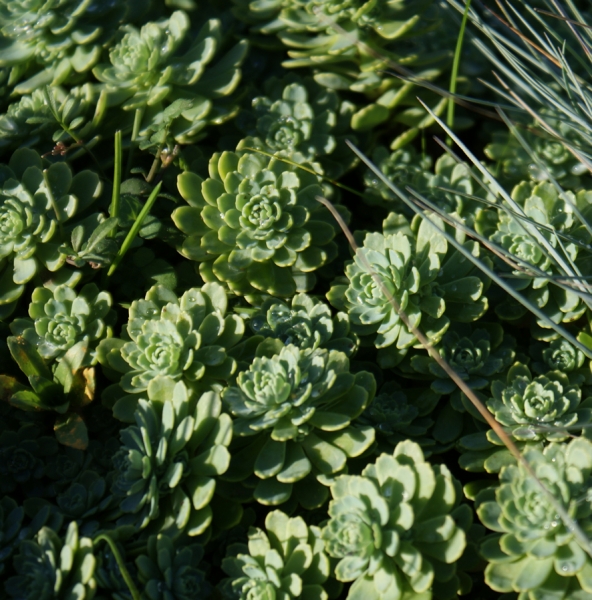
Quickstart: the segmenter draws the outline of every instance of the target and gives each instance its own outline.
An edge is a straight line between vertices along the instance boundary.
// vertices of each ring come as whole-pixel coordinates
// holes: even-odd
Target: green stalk
[[[145,219],[156,200],[162,184],[162,180],[156,186],[152,192],[123,242],[121,247],[109,269],[106,277],[110,277],[114,272],[127,252],[130,248],[133,241],[137,235]]]
[[[115,134],[115,150],[114,169],[113,186],[112,199],[109,211],[110,217],[118,217],[120,202],[121,174],[122,176],[122,134],[120,129]],[[116,231],[112,230],[110,237],[114,237]]]
[[[129,175],[131,171],[136,144],[136,140],[139,134],[141,124],[144,113],[144,108],[137,108],[134,114],[134,119],[130,143],[128,158],[126,168],[126,175]]]
[[[455,104],[452,97],[456,94],[457,79],[461,54],[468,15],[471,3],[471,0],[466,0],[465,8],[457,41],[453,62],[449,90],[451,96],[448,100],[447,119],[447,125],[452,129],[454,125],[454,120]],[[452,139],[448,136],[447,141],[448,145],[452,145]]]
[[[116,561],[125,582],[131,594],[133,600],[140,600],[141,596],[137,588],[126,567],[120,552],[113,540],[107,534],[101,534],[93,539],[94,543],[105,541],[108,545]]]

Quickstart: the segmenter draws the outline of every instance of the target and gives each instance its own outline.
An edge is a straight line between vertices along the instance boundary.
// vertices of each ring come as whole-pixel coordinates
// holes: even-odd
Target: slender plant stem
[[[140,600],[141,596],[129,572],[126,567],[122,556],[117,546],[110,536],[104,534],[100,534],[93,539],[94,543],[105,541],[108,545],[116,561],[125,582],[132,596],[132,600]]]
[[[150,195],[131,228],[123,242],[121,247],[107,273],[107,278],[111,276],[115,271],[125,255],[130,248],[133,241],[137,235],[145,219],[156,200],[162,184],[162,180],[156,186]]]
[[[122,133],[119,129],[115,134],[115,148],[114,171],[113,184],[112,201],[109,210],[110,217],[118,217],[119,214],[120,202],[121,177],[122,173]],[[116,234],[114,229],[109,236],[112,237]]]
[[[144,108],[137,108],[134,115],[134,120],[132,129],[131,140],[126,167],[126,176],[129,176],[131,169],[136,146],[136,140],[139,134],[141,123],[144,113]]]
[[[452,97],[456,94],[458,73],[465,32],[469,9],[471,4],[471,0],[466,0],[466,4],[456,45],[451,74],[449,90],[451,97]],[[450,98],[448,99],[447,116],[447,123],[451,130],[454,126],[455,102]],[[452,145],[452,139],[448,136],[447,141],[447,145]]]

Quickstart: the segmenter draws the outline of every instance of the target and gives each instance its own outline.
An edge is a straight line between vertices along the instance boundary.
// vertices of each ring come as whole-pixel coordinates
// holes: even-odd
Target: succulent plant
[[[0,116],[0,149],[4,150],[22,147],[42,147],[56,144],[50,154],[72,157],[83,151],[80,144],[73,139],[84,140],[87,148],[91,147],[98,141],[96,137],[98,126],[104,124],[107,107],[99,87],[92,83],[86,83],[69,89],[59,86],[44,87],[22,96],[6,108],[6,112]]]
[[[24,508],[18,505],[13,499],[8,496],[3,496],[0,500],[0,577],[4,573],[7,563],[10,564],[10,560],[15,549],[26,534],[23,525],[23,520],[25,515]]]
[[[109,520],[106,510],[113,507],[113,497],[109,495],[108,485],[106,480],[93,471],[87,470],[82,473],[61,493],[56,496],[56,504],[66,519],[76,520],[83,534],[89,535],[99,528],[99,519]]]
[[[592,593],[592,582],[589,575],[592,560],[580,545],[572,529],[559,518],[556,509],[523,466],[514,464],[501,469],[499,486],[485,490],[476,497],[477,512],[482,523],[494,533],[485,537],[480,552],[489,563],[485,571],[485,580],[491,588],[499,592],[518,592],[524,599],[551,597],[559,599],[584,598]],[[565,444],[552,444],[543,450],[529,450],[524,455],[535,475],[566,511],[585,531],[589,531],[592,508],[590,497],[592,462],[592,442],[579,437]]]
[[[240,80],[240,66],[246,54],[247,40],[241,40],[214,64],[218,49],[222,42],[221,23],[218,19],[205,19],[196,36],[185,11],[177,10],[168,19],[147,23],[139,30],[132,25],[125,25],[121,28],[122,38],[110,51],[110,63],[100,63],[93,70],[95,77],[105,85],[111,105],[120,104],[124,110],[143,110],[142,126],[147,131],[153,129],[167,107],[177,100],[184,100],[184,110],[170,126],[170,134],[176,143],[185,144],[193,142],[208,123],[219,123],[231,117],[236,111],[236,107],[231,104],[227,106],[223,99],[235,90]]]
[[[156,536],[150,536],[147,543],[147,554],[140,555],[136,560],[138,578],[143,590],[142,598],[149,600],[192,600],[196,598],[208,598],[212,591],[212,587],[205,579],[205,573],[198,568],[204,553],[203,547],[197,544],[187,545],[181,547],[169,537],[163,534]]]
[[[542,360],[547,369],[558,370],[566,373],[577,370],[583,365],[585,358],[583,352],[562,338],[553,341],[546,348],[540,348],[540,352]]]
[[[171,389],[175,382],[182,381],[193,390],[204,390],[218,387],[230,378],[236,367],[236,361],[227,354],[240,340],[244,331],[244,321],[236,314],[227,314],[227,299],[225,290],[219,284],[210,283],[198,288],[191,288],[179,298],[171,290],[160,285],[153,286],[146,294],[145,299],[132,302],[126,327],[127,339],[110,338],[102,341],[98,349],[99,360],[103,365],[123,374],[113,393],[123,390],[128,395],[118,396],[113,408],[116,417],[128,421],[133,421],[133,411],[137,401],[137,394],[156,388]]]
[[[519,267],[513,269],[500,260],[500,267],[515,276],[509,280],[513,288],[522,293],[528,301],[536,305],[555,323],[570,322],[578,319],[585,312],[585,305],[577,291],[553,284],[549,277],[532,271],[530,267],[549,275],[561,275],[565,273],[557,264],[563,263],[576,264],[585,254],[580,252],[580,246],[590,242],[590,235],[576,215],[575,208],[586,211],[590,204],[590,192],[582,191],[575,195],[571,192],[565,192],[561,196],[551,182],[534,183],[525,181],[517,185],[512,191],[512,198],[530,222],[525,219],[517,218],[512,212],[498,211],[497,222],[492,209],[483,210],[477,217],[477,227],[504,250]],[[496,306],[496,313],[500,318],[514,320],[526,314],[527,310],[509,297]],[[550,328],[544,320],[538,319],[538,324],[544,328]],[[541,237],[545,238],[548,249],[536,238]],[[496,226],[484,225],[487,219]]]
[[[416,337],[400,317],[381,286],[374,280],[377,274],[384,287],[395,300],[413,325],[420,328],[432,344],[438,344],[452,320],[470,322],[480,317],[487,310],[487,300],[483,295],[484,285],[480,278],[471,274],[472,267],[464,257],[453,248],[449,249],[445,238],[426,221],[420,219],[411,223],[419,226],[414,234],[409,235],[401,231],[392,234],[368,233],[361,248],[357,250],[353,260],[346,265],[344,278],[338,278],[326,296],[337,309],[348,311],[353,332],[363,336],[373,336],[374,345],[379,349],[378,360],[380,367],[388,368],[402,361],[411,346],[418,344]],[[478,252],[477,245],[467,241],[467,250]],[[376,274],[369,272],[368,263]]]
[[[476,214],[487,202],[494,202],[494,196],[475,183],[475,174],[467,163],[459,162],[447,153],[439,157],[433,166],[431,156],[417,151],[413,146],[408,145],[390,152],[381,146],[375,149],[373,155],[373,162],[392,183],[402,191],[411,188],[446,213],[454,213],[454,217],[472,228]],[[395,210],[411,218],[416,214],[369,168],[364,175],[366,190],[364,200],[367,204],[382,206],[390,210]]]
[[[422,192],[427,186],[427,181],[430,177],[433,163],[431,156],[419,153],[413,146],[409,145],[390,152],[383,146],[379,146],[373,151],[372,161],[394,185],[403,190],[408,186]],[[364,182],[366,186],[366,192],[364,196],[364,201],[369,204],[390,208],[396,205],[397,209],[408,216],[412,216],[406,205],[400,201],[391,189],[368,168],[364,174]]]
[[[511,336],[504,334],[503,328],[497,323],[481,323],[474,327],[464,324],[454,323],[448,330],[437,347],[440,355],[471,388],[479,390],[487,387],[495,375],[502,375],[515,360],[516,340]],[[434,391],[441,394],[459,393],[456,385],[434,359],[424,353],[414,355],[399,368],[407,375],[413,377],[415,372],[419,377],[423,376],[433,380],[431,386]]]
[[[428,1],[416,2],[379,3],[371,1],[316,0],[312,3],[301,0],[271,0],[267,2],[254,3],[247,0],[234,0],[235,12],[241,20],[252,23],[251,31],[255,42],[266,47],[278,47],[267,37],[256,37],[260,32],[267,36],[275,34],[288,50],[289,59],[281,64],[286,68],[312,67],[317,82],[331,89],[365,93],[369,102],[352,116],[351,125],[353,129],[367,130],[387,121],[398,121],[414,130],[404,132],[394,143],[398,146],[402,146],[433,121],[417,103],[412,92],[413,84],[399,79],[384,71],[385,61],[412,69],[418,77],[432,81],[441,75],[451,63],[452,52],[458,31],[455,16],[447,5],[438,5]],[[463,71],[475,75],[486,62],[474,54],[463,59]],[[446,104],[438,94],[428,94],[430,103],[437,113],[443,111]]]
[[[84,342],[86,350],[84,359],[81,365],[84,367],[96,363],[96,348],[101,339],[109,337],[112,333],[111,325],[114,321],[115,313],[111,310],[112,300],[109,292],[102,291],[93,283],[84,285],[78,294],[70,287],[61,284],[52,290],[45,287],[35,288],[29,308],[30,319],[16,319],[10,325],[13,335],[22,336],[36,346],[43,359],[59,361],[71,347],[80,342]]]
[[[375,453],[391,452],[398,443],[407,439],[411,439],[420,445],[425,456],[429,456],[430,448],[435,445],[434,439],[428,435],[428,430],[435,424],[431,416],[441,396],[428,389],[414,388],[403,390],[397,382],[389,381],[382,385],[371,404],[367,407],[358,420],[359,424],[369,425],[374,428],[377,442]]]
[[[216,476],[223,474],[228,468],[230,456],[227,448],[232,436],[232,424],[229,416],[220,412],[222,407],[219,395],[207,391],[196,402],[191,400],[183,383],[179,381],[175,386],[171,398],[164,403],[140,399],[135,413],[136,425],[121,430],[122,447],[113,458],[115,473],[112,491],[120,500],[120,508],[124,514],[117,522],[143,528],[160,515],[160,531],[184,531],[192,536],[204,533],[212,519],[211,501],[216,487]]]
[[[29,490],[29,495],[35,491],[35,482],[45,475],[45,462],[57,453],[57,442],[51,437],[42,435],[38,427],[31,423],[23,425],[18,431],[7,430],[0,433],[0,490],[2,494],[11,493],[19,488],[21,492]]]
[[[533,371],[538,374],[544,374],[549,371],[559,371],[567,375],[572,383],[580,385],[585,384],[590,385],[592,374],[588,364],[586,364],[584,353],[566,340],[562,338],[558,338],[549,343],[541,342],[534,342],[529,349],[529,355],[533,359],[530,366]]]
[[[349,361],[344,353],[320,349],[313,352],[305,352],[293,345],[284,346],[280,343],[281,351],[271,356],[256,357],[248,371],[239,372],[235,385],[228,387],[223,394],[224,403],[235,417],[233,427],[237,441],[230,468],[224,479],[242,482],[254,472],[257,478],[254,496],[259,502],[269,505],[278,505],[290,499],[294,490],[299,501],[306,506],[319,506],[327,496],[327,489],[317,481],[344,469],[347,459],[361,454],[373,443],[374,431],[372,427],[351,424],[374,397],[375,383],[372,374],[362,371],[355,374],[349,373]]]
[[[106,543],[95,549],[96,566],[95,571],[95,578],[99,592],[98,598],[103,598],[113,600],[132,600],[132,596],[129,588],[121,573],[120,567],[110,547]],[[125,551],[121,543],[117,543],[116,545],[123,562],[135,585],[137,586],[137,571],[134,563],[126,559]]]
[[[94,579],[95,559],[93,552],[93,544],[90,538],[79,536],[77,523],[73,520],[69,525],[63,540],[50,527],[43,527],[33,540],[21,541],[18,554],[14,557],[13,562],[17,575],[9,578],[4,585],[5,590],[9,597],[30,600],[68,599],[73,598],[80,600],[92,598],[96,589],[96,583]]]
[[[30,94],[24,95],[16,102],[11,103],[7,108],[5,113],[0,116],[0,131],[2,135],[0,141],[0,146],[3,150],[7,148],[16,147],[27,141],[28,148],[39,142],[41,138],[50,137],[47,133],[51,126],[48,122],[38,123],[30,123],[29,119],[43,117],[50,119],[51,113],[43,89],[37,89]],[[62,87],[57,86],[53,89],[55,96],[62,97]]]
[[[27,76],[15,89],[16,93],[28,93],[41,86],[49,84],[58,85],[65,82],[69,83],[81,79],[81,74],[88,72],[100,58],[103,47],[111,41],[119,24],[126,19],[133,18],[137,2],[130,0],[120,3],[102,3],[96,0],[61,0],[47,4],[44,0],[18,1],[3,0],[0,4],[0,46],[2,50],[1,67],[10,67],[10,81],[13,85]]]
[[[255,334],[278,339],[287,345],[292,344],[303,350],[308,350],[312,351],[318,348],[325,348],[329,350],[338,350],[350,356],[356,351],[358,343],[357,336],[349,331],[349,319],[346,313],[339,312],[336,316],[332,316],[330,307],[325,303],[306,294],[301,293],[293,296],[290,305],[280,300],[266,298],[260,308],[253,312],[246,323]]]
[[[446,586],[455,578],[456,562],[464,552],[466,541],[465,532],[455,523],[455,514],[465,510],[458,506],[460,498],[460,486],[444,465],[431,465],[426,462],[419,446],[411,441],[399,442],[392,455],[383,454],[365,468],[360,475],[345,475],[338,477],[331,486],[332,499],[329,505],[329,520],[323,529],[326,553],[339,560],[335,568],[335,576],[339,581],[353,582],[347,597],[375,599],[411,597],[431,591],[439,598],[437,587],[440,583]]]
[[[252,29],[255,33],[276,34],[284,45],[288,47],[290,59],[282,64],[287,67],[312,67],[316,70],[315,79],[328,87],[370,92],[379,88],[382,77],[377,72],[379,59],[364,51],[358,42],[370,44],[379,52],[393,59],[401,56],[402,47],[393,47],[396,42],[409,37],[409,31],[417,32],[437,23],[437,11],[431,10],[427,2],[412,7],[409,3],[381,5],[365,2],[322,1],[306,2],[299,0],[277,0],[263,4],[248,3],[244,0],[235,0],[237,15],[256,24]],[[402,100],[395,99],[391,84],[382,88],[392,92],[373,105],[373,123],[382,117],[378,122],[385,120],[384,111],[388,115],[389,104]],[[438,58],[429,55],[427,62]]]
[[[533,378],[529,368],[522,363],[515,363],[508,372],[506,381],[496,380],[491,385],[492,397],[486,403],[489,410],[502,425],[509,428],[514,438],[523,441],[564,441],[574,432],[592,421],[592,397],[582,401],[582,392],[579,386],[571,384],[568,376],[560,371],[551,371]]]
[[[323,195],[319,177],[307,171],[295,169],[280,160],[253,153],[222,152],[214,154],[209,163],[210,178],[204,180],[195,173],[186,172],[178,177],[178,189],[189,205],[175,209],[172,216],[177,227],[187,236],[180,250],[185,257],[200,262],[200,273],[204,280],[224,283],[233,292],[248,297],[266,294],[273,296],[289,297],[300,291],[308,291],[314,284],[314,271],[331,260],[336,255],[335,228],[330,222],[327,211],[317,202],[316,196]]]
[[[51,480],[52,486],[55,490],[54,495],[64,490],[80,475],[91,467],[95,467],[95,462],[91,453],[82,450],[64,446],[60,446],[57,453],[47,460],[46,464],[45,473],[46,477]]]
[[[293,598],[306,598],[312,600],[326,600],[328,596],[322,585],[330,576],[330,565],[318,527],[308,526],[302,517],[291,518],[279,510],[275,510],[268,513],[265,520],[265,531],[258,528],[250,528],[248,545],[240,544],[229,545],[228,556],[223,560],[222,567],[230,577],[222,581],[221,590],[224,598],[242,600],[253,598],[279,598],[286,600]]]
[[[437,159],[434,166],[434,171],[418,181],[417,191],[442,210],[449,213],[454,213],[469,226],[473,226],[476,213],[488,202],[494,202],[494,196],[481,186],[476,183],[474,177],[474,170],[467,163],[459,162],[453,157],[446,153]]]
[[[520,129],[520,133],[532,152],[526,150],[516,137],[506,130],[492,132],[492,142],[483,147],[486,157],[496,163],[494,170],[499,181],[506,186],[512,186],[529,179],[537,183],[554,179],[565,189],[575,190],[581,187],[582,178],[587,172],[587,167],[574,156],[558,139],[550,137],[543,128],[532,122],[529,128]],[[571,144],[577,147],[584,143],[574,128],[566,126],[561,120],[545,117],[546,123]]]
[[[347,150],[344,146],[344,134],[354,107],[350,102],[341,101],[337,93],[321,86],[310,78],[303,79],[293,75],[282,79],[271,78],[264,83],[266,95],[253,98],[250,109],[243,111],[237,119],[238,125],[247,136],[237,147],[255,147],[300,163],[319,161],[331,177],[342,174],[348,162]],[[353,160],[350,154],[349,163]]]
[[[1,167],[0,182],[0,287],[0,317],[6,317],[11,313],[24,290],[25,284],[31,280],[42,267],[54,272],[64,265],[66,257],[59,253],[60,229],[64,223],[76,213],[88,207],[101,191],[101,185],[98,176],[90,171],[82,171],[74,176],[66,163],[56,163],[43,171],[41,158],[35,151],[23,148],[14,152],[8,164]]]

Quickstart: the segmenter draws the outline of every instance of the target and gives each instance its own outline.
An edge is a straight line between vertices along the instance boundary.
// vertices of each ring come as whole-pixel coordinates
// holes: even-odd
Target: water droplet
[[[261,330],[264,324],[264,318],[259,316],[260,317],[256,317],[251,320],[250,325],[254,332],[257,332]]]

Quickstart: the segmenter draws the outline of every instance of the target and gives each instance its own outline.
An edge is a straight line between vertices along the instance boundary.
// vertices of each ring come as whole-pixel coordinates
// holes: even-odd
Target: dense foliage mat
[[[55,0],[0,0],[0,599],[231,600],[451,600],[455,599],[582,600],[592,597],[592,155],[592,14],[587,2],[546,0],[516,3],[449,0]]]

